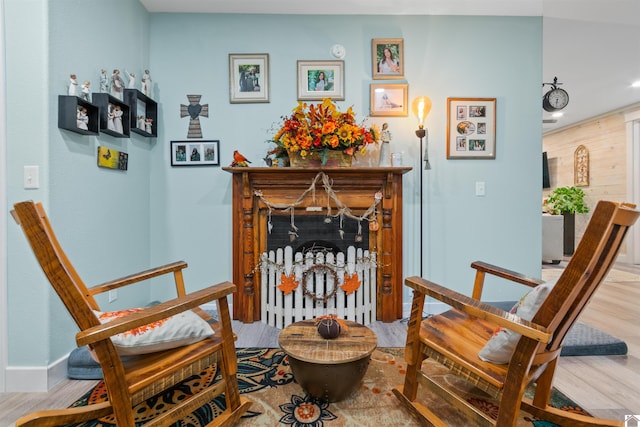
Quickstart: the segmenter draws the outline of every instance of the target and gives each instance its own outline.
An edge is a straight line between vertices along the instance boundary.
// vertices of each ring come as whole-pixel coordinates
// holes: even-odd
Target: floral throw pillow
[[[478,355],[481,360],[497,364],[504,364],[508,363],[522,334],[520,334],[503,327],[498,327],[493,336],[480,351]],[[509,312],[515,314],[524,320],[530,321],[534,316],[555,284],[555,281],[542,284],[535,287],[521,298],[513,307]]]
[[[111,338],[120,355],[136,355],[156,352],[191,344],[202,340],[213,335],[214,331],[207,322],[191,310],[124,332]],[[133,308],[118,311],[106,312],[94,311],[99,320],[103,324],[118,318],[144,310],[141,308]]]

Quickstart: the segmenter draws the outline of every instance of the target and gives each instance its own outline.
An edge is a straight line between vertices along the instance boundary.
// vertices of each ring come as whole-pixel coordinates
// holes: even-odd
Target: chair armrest
[[[525,320],[514,314],[510,313],[444,287],[420,277],[410,277],[405,280],[405,285],[424,295],[434,298],[452,307],[468,314],[474,317],[492,322],[528,337],[544,343],[548,343],[552,335],[547,328]]]
[[[150,269],[107,282],[88,288],[91,295],[96,295],[131,284],[139,282],[166,274],[178,272],[187,267],[187,263],[183,261],[178,261],[172,263]]]
[[[488,274],[518,283],[533,287],[544,283],[544,281],[526,276],[517,272],[480,261],[476,261],[471,264],[472,268],[476,269],[476,274],[472,296],[475,300],[480,300],[483,288],[485,275]]]
[[[232,293],[236,290],[236,286],[230,282],[223,282],[188,294],[144,309],[139,312],[133,313],[106,323],[92,327],[80,332],[76,336],[76,341],[78,346],[82,346],[95,343],[106,339],[117,334],[160,320],[199,306],[213,300],[218,300],[222,299],[226,302],[226,296]]]

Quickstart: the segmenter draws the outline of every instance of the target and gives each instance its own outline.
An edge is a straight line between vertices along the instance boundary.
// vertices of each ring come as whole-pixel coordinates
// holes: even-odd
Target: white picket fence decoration
[[[262,294],[261,299],[261,316],[262,322],[281,329],[292,323],[328,314],[336,314],[339,318],[346,319],[366,325],[376,320],[376,279],[377,273],[376,254],[353,247],[347,247],[347,258],[345,263],[345,254],[341,252],[336,255],[329,253],[297,252],[294,256],[292,247],[289,246],[262,254],[261,271]],[[303,273],[315,265],[334,266],[339,283],[335,283],[333,275],[323,273],[321,268],[313,274],[307,274],[306,289],[320,297],[331,292],[334,287],[338,287],[336,294],[326,302],[304,295]],[[294,291],[286,295],[277,287],[281,282],[282,271],[294,273],[299,285]],[[362,285],[354,292],[348,295],[340,288],[344,280],[345,268],[349,275],[356,272]]]

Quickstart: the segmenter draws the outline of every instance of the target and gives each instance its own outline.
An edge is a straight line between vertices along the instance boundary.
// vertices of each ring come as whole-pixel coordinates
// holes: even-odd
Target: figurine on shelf
[[[70,74],[70,79],[68,89],[68,95],[71,96],[76,96],[77,92],[77,82],[76,75],[74,74]]]
[[[115,117],[114,112],[114,105],[110,103],[109,105],[108,103],[107,122],[107,129],[113,131],[115,131],[115,127],[114,120]]]
[[[100,92],[103,93],[108,93],[109,91],[109,84],[108,80],[107,71],[104,69],[101,70],[100,79]]]
[[[125,71],[127,75],[128,81],[128,82],[127,88],[135,88],[136,81],[136,77],[135,73],[132,73]]]
[[[146,118],[145,123],[145,131],[150,134],[152,133],[152,125],[153,119],[151,118]]]
[[[121,106],[117,105],[115,105],[113,111],[113,115],[114,131],[119,133],[123,133],[123,112]]]
[[[392,138],[391,133],[388,128],[388,123],[384,122],[382,126],[381,135],[380,157],[379,166],[382,167],[386,167],[391,166],[390,139]]]
[[[151,98],[152,90],[152,81],[149,70],[145,69],[144,73],[141,80],[142,90],[142,91],[146,96]]]
[[[122,100],[123,90],[125,86],[124,81],[120,75],[120,71],[118,69],[114,69],[113,73],[111,77],[111,94],[121,100]]]
[[[82,86],[81,93],[81,98],[88,102],[91,102],[90,93],[90,81],[85,81]]]
[[[88,130],[88,126],[89,118],[87,113],[87,109],[85,107],[81,107],[78,109],[77,116],[77,127],[80,129],[84,130]]]
[[[142,115],[141,115],[137,117],[137,128],[143,130],[145,129],[145,117]]]

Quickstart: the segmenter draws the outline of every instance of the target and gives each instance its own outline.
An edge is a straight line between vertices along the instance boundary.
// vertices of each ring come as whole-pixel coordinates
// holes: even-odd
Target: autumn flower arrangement
[[[274,142],[280,147],[290,153],[297,153],[304,158],[315,152],[320,154],[323,166],[326,162],[328,151],[342,151],[346,154],[352,156],[359,152],[365,153],[367,144],[377,143],[380,139],[380,133],[378,127],[374,124],[368,128],[356,123],[355,114],[350,106],[346,112],[340,112],[330,98],[326,98],[319,104],[308,104],[300,102],[289,117],[282,117],[283,121],[282,125],[273,138]]]

